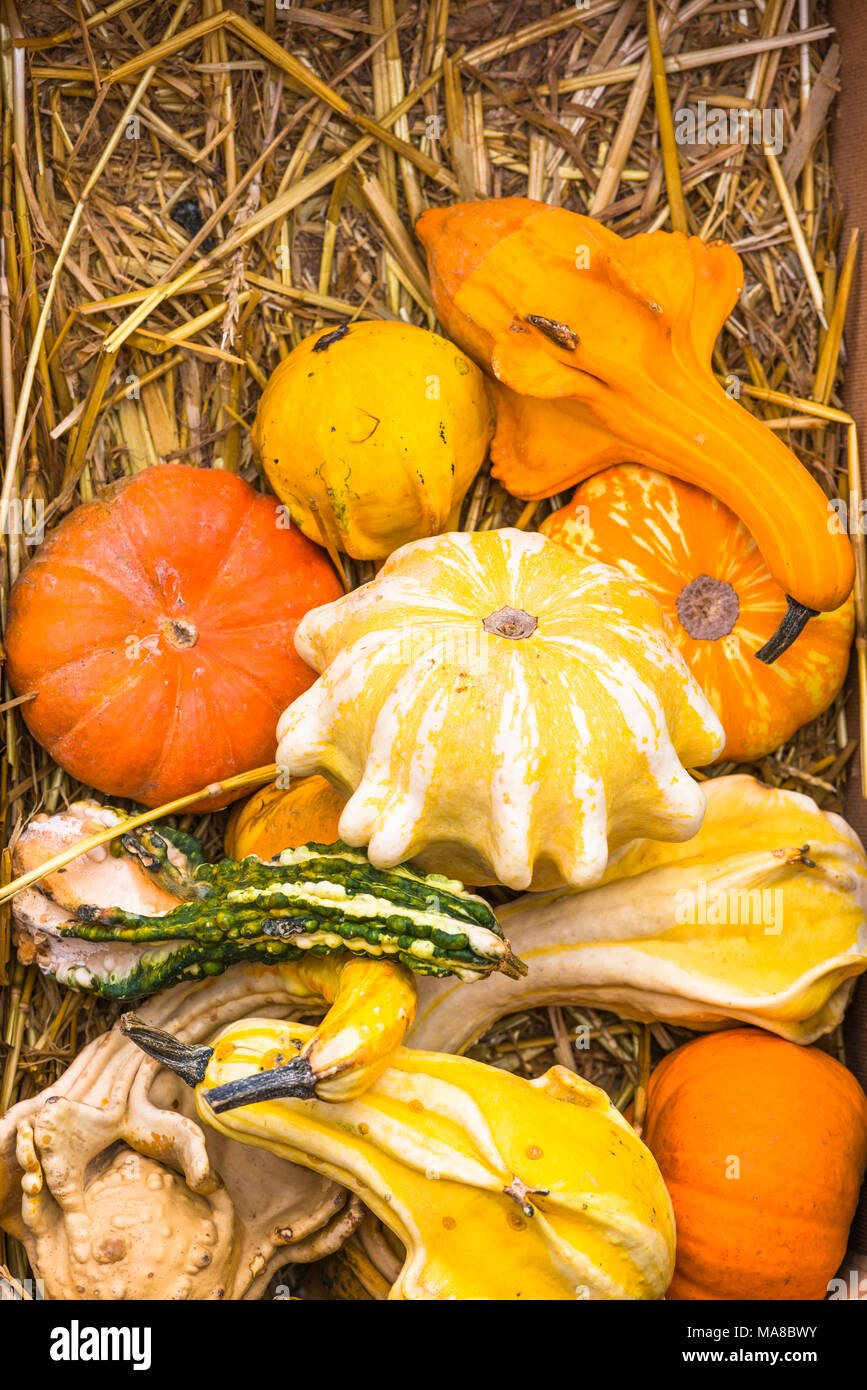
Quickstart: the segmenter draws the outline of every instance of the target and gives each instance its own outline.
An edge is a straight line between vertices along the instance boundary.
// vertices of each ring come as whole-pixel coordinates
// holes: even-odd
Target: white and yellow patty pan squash
[[[296,649],[322,676],[285,711],[278,726],[278,764],[291,775],[321,773],[350,799],[339,821],[340,836],[352,846],[365,846],[374,867],[389,867],[414,858],[428,872],[443,872],[478,886],[497,882],[516,889],[591,885],[604,874],[610,850],[640,834],[680,841],[694,835],[702,820],[705,794],[685,768],[706,765],[724,746],[720,722],[667,635],[657,602],[613,567],[584,561],[538,534],[511,530],[452,534],[411,543],[394,553],[371,583],[307,614],[296,631]]]
[[[707,809],[701,831],[686,844],[664,844],[644,839],[631,844],[610,866],[601,885],[584,892],[558,892],[525,896],[497,913],[513,947],[530,969],[519,985],[495,976],[457,992],[452,982],[423,981],[411,1045],[459,1052],[501,1016],[530,1006],[567,1002],[609,1009],[634,1019],[668,1021],[701,1030],[740,1022],[756,1025],[797,1043],[809,1043],[839,1024],[856,976],[867,968],[867,861],[857,835],[838,814],[823,813],[809,796],[766,786],[745,774],[714,779],[706,783]]]

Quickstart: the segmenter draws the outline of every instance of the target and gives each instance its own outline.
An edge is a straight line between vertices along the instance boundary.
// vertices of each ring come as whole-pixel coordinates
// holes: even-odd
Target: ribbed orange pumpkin
[[[742,1029],[702,1037],[670,1053],[651,1075],[643,1138],[659,1164],[674,1206],[677,1231],[677,1270],[666,1297],[679,1300],[822,1300],[843,1258],[867,1158],[867,1097],[851,1072],[819,1048],[801,1047],[758,1030]]]
[[[238,860],[253,854],[266,860],[286,849],[314,842],[324,844],[334,843],[339,837],[338,822],[346,801],[323,777],[316,775],[293,782],[286,790],[271,782],[234,807],[226,825],[224,845],[226,856]]]
[[[9,680],[17,694],[36,693],[21,711],[32,733],[61,767],[98,791],[154,806],[274,759],[278,714],[313,682],[313,672],[294,651],[292,634],[306,610],[335,599],[342,590],[326,555],[295,528],[287,529],[277,503],[228,471],[172,465],[153,466],[107,489],[100,498],[75,509],[43,544],[12,590],[6,638]]]
[[[750,763],[775,749],[832,703],[846,677],[854,623],[854,601],[851,595],[839,609],[810,620],[808,642],[795,643],[769,667],[753,655],[771,637],[786,613],[786,595],[770,574],[747,528],[724,504],[702,490],[643,466],[628,464],[608,469],[579,485],[568,505],[544,520],[539,530],[582,557],[615,565],[650,592],[668,617],[675,641],[724,726],[727,741],[720,759]]]

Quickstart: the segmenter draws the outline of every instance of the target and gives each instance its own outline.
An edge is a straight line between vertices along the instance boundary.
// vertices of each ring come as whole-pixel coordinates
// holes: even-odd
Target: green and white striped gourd
[[[255,857],[206,863],[196,840],[165,827],[147,827],[122,837],[113,855],[119,878],[111,879],[112,862],[104,854],[89,865],[87,855],[15,899],[16,929],[31,942],[53,936],[61,970],[51,969],[51,944],[40,963],[68,984],[118,998],[133,998],[187,979],[219,974],[230,965],[248,960],[275,963],[339,951],[399,961],[417,973],[473,979],[499,969],[518,975],[524,967],[513,955],[489,906],[453,879],[420,873],[407,864],[388,870],[373,869],[364,853],[340,843],[290,848],[269,863]],[[33,840],[46,833],[51,821],[25,831],[22,865],[40,861]],[[70,943],[111,948],[104,962],[91,951],[85,961],[70,955]],[[152,891],[131,893],[131,874],[137,874]],[[125,885],[115,898],[112,883]]]

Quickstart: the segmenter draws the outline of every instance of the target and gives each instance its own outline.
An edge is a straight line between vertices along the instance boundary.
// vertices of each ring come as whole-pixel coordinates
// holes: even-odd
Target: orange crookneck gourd
[[[416,226],[427,253],[436,312],[449,335],[494,376],[498,422],[491,450],[495,474],[513,494],[529,498],[549,497],[613,464],[635,460],[708,490],[741,518],[789,601],[784,621],[760,655],[770,663],[793,641],[814,612],[838,609],[852,588],[855,564],[848,538],[830,529],[828,501],[818,484],[779,438],[726,394],[713,377],[709,362],[715,339],[744,283],[739,258],[728,245],[661,231],[623,239],[592,219],[528,199],[506,198],[426,210]]]
[[[786,597],[767,569],[752,537],[735,514],[708,493],[643,466],[628,464],[608,469],[579,485],[568,505],[546,518],[539,530],[583,558],[613,564],[653,595],[668,618],[674,640],[725,728],[726,742],[721,758],[735,762],[755,762],[784,743],[796,730],[828,708],[846,677],[854,625],[854,603],[851,595],[838,610],[817,616],[810,625],[810,643],[797,643],[769,667],[756,662],[754,652],[771,637],[786,613]]]

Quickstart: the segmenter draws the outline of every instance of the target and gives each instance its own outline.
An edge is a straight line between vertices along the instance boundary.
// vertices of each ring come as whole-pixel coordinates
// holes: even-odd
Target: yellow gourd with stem
[[[398,1236],[408,1254],[389,1296],[396,1300],[497,1300],[654,1299],[663,1296],[673,1270],[674,1232],[669,1198],[652,1155],[601,1090],[559,1066],[533,1082],[464,1058],[399,1048],[377,1080],[355,1100],[332,1103],[286,1097],[284,1059],[309,1044],[310,1029],[299,1024],[252,1018],[228,1026],[210,1048],[187,1049],[160,1033],[137,1025],[131,1034],[138,1045],[196,1085],[197,1107],[203,1122],[227,1136],[293,1160],[349,1187]]]

